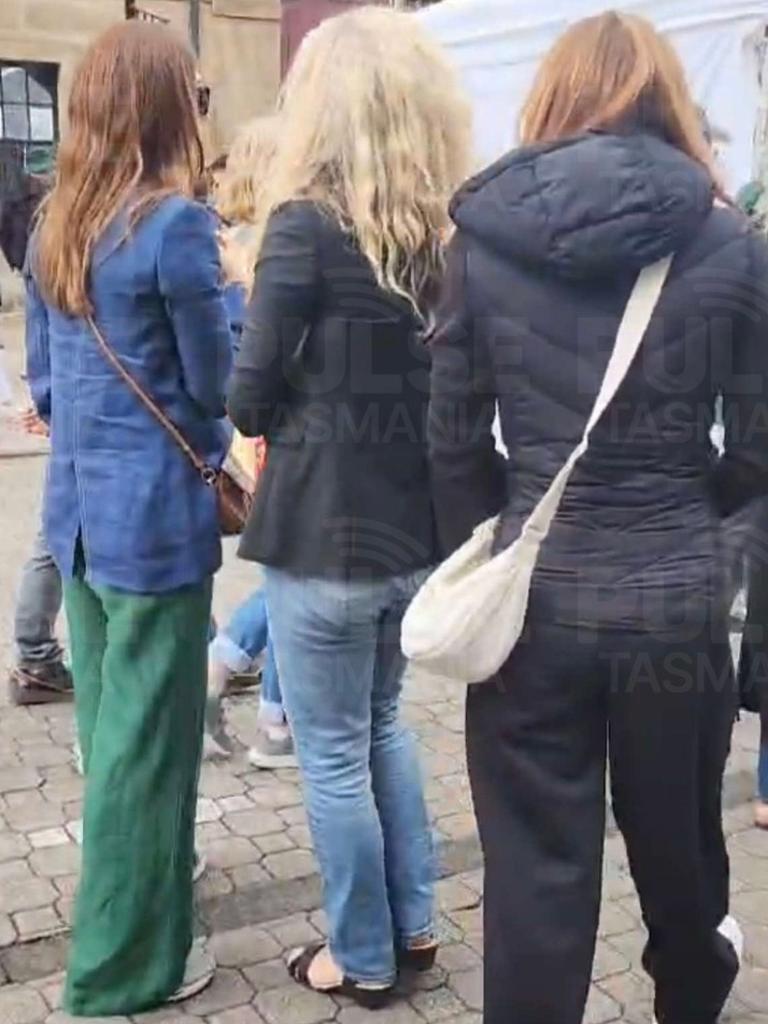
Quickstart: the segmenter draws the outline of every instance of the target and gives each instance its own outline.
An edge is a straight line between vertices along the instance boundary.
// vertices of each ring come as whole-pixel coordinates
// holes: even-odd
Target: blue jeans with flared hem
[[[399,704],[405,661],[400,648],[401,619],[424,574],[364,582],[302,578],[272,568],[266,570],[266,591],[283,695],[303,780],[308,818],[323,879],[331,954],[348,978],[361,982],[389,983],[395,979],[395,948],[433,933],[434,846],[415,747],[399,716]]]

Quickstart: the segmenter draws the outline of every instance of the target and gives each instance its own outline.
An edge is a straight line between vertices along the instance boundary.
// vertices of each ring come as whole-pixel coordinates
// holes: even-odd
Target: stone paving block
[[[34,986],[40,992],[51,1011],[55,1010],[60,1006],[64,988],[65,976],[63,972],[39,980],[34,982]]]
[[[608,1023],[622,1019],[622,1006],[615,999],[593,986],[590,990],[584,1017],[583,1024],[610,1024]]]
[[[235,889],[241,889],[259,885],[267,885],[273,882],[273,880],[266,870],[258,863],[254,863],[239,866],[229,870],[226,873],[231,880],[232,884]]]
[[[196,813],[196,825],[218,821],[223,815],[222,810],[216,801],[204,797],[200,797],[197,802]]]
[[[744,923],[743,928],[745,939],[745,959],[749,965],[768,970],[768,921],[763,925]]]
[[[458,878],[448,878],[438,882],[436,888],[436,897],[439,908],[446,912],[474,909],[479,905],[479,895]]]
[[[76,800],[82,799],[83,789],[83,781],[81,777],[73,774],[71,778],[63,779],[58,782],[46,782],[40,791],[44,798],[50,802],[57,804],[64,804]]]
[[[295,825],[306,826],[308,822],[306,812],[302,804],[296,806],[286,807],[278,810],[278,814],[287,827]]]
[[[242,811],[252,811],[255,805],[248,795],[242,794],[221,798],[218,803],[224,814],[231,814]]]
[[[649,978],[634,971],[629,971],[606,978],[599,983],[599,987],[602,992],[610,997],[622,1007],[625,1015],[628,1007],[650,1007],[653,999],[653,988]]]
[[[733,837],[729,845],[730,849],[749,856],[764,859],[768,859],[768,832],[754,828],[739,833]]]
[[[261,856],[260,851],[246,837],[233,837],[215,841],[207,846],[206,853],[209,863],[213,868],[225,869],[237,867],[241,865],[258,862]]]
[[[0,987],[0,1021],[4,1024],[40,1024],[48,1014],[48,1009],[41,995],[30,987],[13,985]]]
[[[56,901],[55,908],[57,912],[67,926],[71,928],[74,917],[74,899],[69,897],[62,897]]]
[[[284,810],[293,807],[302,806],[303,802],[300,786],[281,783],[271,783],[265,782],[263,773],[259,773],[256,784],[248,790],[248,795],[255,805],[275,810],[280,809]]]
[[[265,855],[283,852],[287,850],[295,849],[294,844],[286,832],[278,832],[267,835],[260,836],[256,843],[258,847]]]
[[[71,898],[75,895],[79,881],[79,875],[73,873],[72,875],[60,876],[53,880],[53,884],[60,895],[64,897]]]
[[[731,912],[740,922],[761,925],[768,921],[768,891],[759,891],[757,892],[747,892],[736,895],[732,901]]]
[[[271,811],[252,808],[248,810],[226,815],[223,819],[223,823],[234,835],[248,837],[258,837],[278,832],[284,828],[284,824],[277,814]]]
[[[82,845],[83,833],[83,823],[81,818],[66,821],[65,829],[75,843],[80,846]]]
[[[52,904],[57,896],[56,891],[48,880],[40,878],[0,883],[0,913],[12,913],[24,910],[32,910]]]
[[[336,1003],[328,996],[309,990],[292,983],[288,986],[257,993],[255,1000],[255,1007],[268,1024],[320,1024],[334,1019],[338,1011]],[[376,1019],[377,1024],[387,1024],[378,1013]]]
[[[23,834],[7,832],[0,832],[0,864],[10,860],[26,857],[31,848],[29,842]]]
[[[298,849],[313,851],[313,842],[309,827],[305,826],[291,826],[287,831],[287,835]]]
[[[202,797],[215,799],[243,794],[246,790],[245,784],[231,772],[212,764],[208,763],[203,765],[200,778],[199,792]]]
[[[45,800],[37,790],[11,793],[5,797],[5,807],[2,814],[13,830],[26,833],[61,825],[65,822],[64,810],[59,806],[52,804]]]
[[[209,1024],[265,1024],[263,1019],[252,1006],[245,1006],[229,1010],[215,1014],[209,1018]]]
[[[29,858],[30,865],[35,874],[42,877],[53,878],[70,875],[79,871],[81,856],[80,847],[69,841],[66,845],[52,846],[35,851]]]
[[[5,914],[0,915],[0,949],[7,947],[16,941],[17,937],[11,918]]]
[[[231,834],[221,821],[214,821],[196,825],[196,841],[198,845],[205,846],[217,840],[228,838]]]
[[[202,994],[180,1005],[183,1011],[191,1016],[205,1017],[229,1009],[245,1005],[251,1002],[253,998],[253,991],[242,975],[237,971],[225,969],[218,969],[213,982]]]
[[[409,1000],[411,1006],[427,1021],[446,1021],[460,1014],[466,1008],[453,991],[445,987],[441,987],[435,991],[417,992]]]
[[[600,920],[598,930],[599,937],[604,938],[619,935],[635,930],[638,923],[634,917],[616,903],[604,902],[601,908]]]
[[[52,907],[42,907],[35,910],[19,912],[13,916],[14,925],[19,937],[22,941],[30,941],[61,932],[65,926]]]
[[[257,994],[271,989],[284,987],[291,981],[285,964],[282,959],[275,959],[268,962],[243,968],[243,973]]]
[[[596,948],[592,974],[593,980],[598,981],[616,974],[629,970],[631,966],[630,960],[623,954],[603,940],[598,940]]]
[[[314,874],[317,869],[314,857],[310,852],[303,850],[292,850],[267,856],[263,858],[263,866],[274,878],[285,880],[304,878]]]
[[[45,768],[51,766],[68,764],[71,760],[71,752],[67,747],[55,746],[49,737],[43,737],[41,741],[31,744],[20,745],[19,754],[20,758],[24,765],[34,768]]]
[[[374,1014],[356,1006],[346,1006],[338,1015],[338,1024],[423,1024],[423,1019],[407,1002],[397,1002],[390,1006],[378,1011]]]
[[[463,972],[450,977],[449,984],[452,989],[466,1007],[475,1011],[481,1011],[483,1006],[483,972],[481,967],[471,971]]]
[[[270,923],[266,926],[279,945],[282,950],[287,951],[297,947],[317,941],[321,934],[310,922],[307,915],[294,915],[294,916]]]
[[[737,981],[737,996],[753,1012],[757,1011],[768,1014],[768,969],[750,966],[743,966]]]
[[[69,844],[71,842],[70,837],[63,826],[58,828],[46,829],[29,833],[28,838],[29,842],[33,849],[41,849]]]
[[[17,881],[31,880],[34,876],[27,860],[23,859],[16,859],[7,861],[0,864],[0,886]]]
[[[481,957],[470,947],[462,943],[455,943],[441,947],[438,955],[438,963],[450,974],[474,970],[481,966],[482,962]]]
[[[282,947],[268,932],[258,927],[248,927],[214,935],[210,941],[210,946],[218,964],[224,967],[241,967],[257,964],[274,959],[282,952]]]
[[[39,772],[31,767],[19,765],[19,767],[0,769],[0,794],[5,795],[13,792],[34,790],[41,786],[43,781]]]

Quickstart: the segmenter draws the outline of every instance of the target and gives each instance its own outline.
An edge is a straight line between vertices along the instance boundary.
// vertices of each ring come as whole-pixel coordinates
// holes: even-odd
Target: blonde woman
[[[330,941],[297,951],[288,959],[293,978],[318,991],[344,991],[360,1004],[375,1007],[388,1000],[399,964],[426,968],[434,962],[433,850],[416,757],[398,712],[403,664],[399,642],[402,612],[436,554],[425,439],[428,362],[421,334],[443,261],[440,233],[447,225],[447,200],[466,172],[468,113],[445,60],[408,15],[370,7],[325,22],[306,38],[289,75],[280,112],[280,137],[264,213],[257,224],[262,245],[229,403],[230,415],[244,435],[268,437],[270,455],[240,554],[266,566],[266,592],[284,699],[303,776],[310,824],[324,882]]]

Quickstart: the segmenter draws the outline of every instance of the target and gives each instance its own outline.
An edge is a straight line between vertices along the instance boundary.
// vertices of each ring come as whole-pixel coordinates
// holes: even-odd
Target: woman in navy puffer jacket
[[[609,749],[614,811],[625,838],[650,937],[643,962],[655,983],[658,1024],[714,1024],[736,976],[740,935],[728,912],[728,864],[721,826],[721,781],[736,707],[720,556],[719,520],[768,487],[765,404],[768,367],[768,260],[764,242],[723,202],[679,62],[670,47],[641,19],[611,13],[574,25],[546,60],[524,111],[524,145],[472,180],[457,197],[448,289],[434,343],[430,431],[438,520],[446,551],[462,543],[481,519],[501,511],[498,546],[507,546],[579,439],[595,398],[632,284],[641,268],[673,253],[674,263],[640,353],[573,475],[534,575],[526,632],[497,681],[470,689],[467,732],[470,770],[486,861],[485,1024],[580,1024],[590,979],[600,902],[606,756]],[[709,437],[715,401],[722,394],[725,410],[726,454],[713,466]],[[492,424],[497,404],[509,460],[495,454]]]

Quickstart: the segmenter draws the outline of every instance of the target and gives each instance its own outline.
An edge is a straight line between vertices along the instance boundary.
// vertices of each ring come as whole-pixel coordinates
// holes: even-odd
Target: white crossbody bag
[[[432,672],[466,684],[490,680],[506,662],[523,631],[531,582],[541,544],[547,536],[574,467],[588,448],[590,435],[620,387],[638,351],[664,285],[673,259],[672,255],[640,271],[624,312],[602,384],[580,441],[522,527],[520,534],[513,544],[493,556],[492,552],[499,516],[480,523],[470,538],[431,574],[410,605],[402,625],[402,650],[412,663]]]

